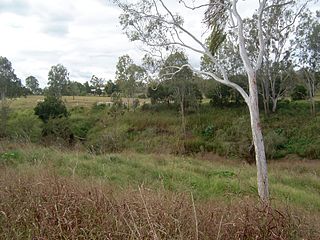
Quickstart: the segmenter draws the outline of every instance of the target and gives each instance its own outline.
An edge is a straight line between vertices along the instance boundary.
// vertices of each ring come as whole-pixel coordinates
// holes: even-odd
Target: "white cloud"
[[[128,53],[137,57],[137,51],[132,43],[127,40],[126,36],[122,34],[118,21],[120,11],[100,0],[57,0],[53,1],[33,0],[17,0],[11,1],[5,0],[0,3],[1,10],[0,13],[0,26],[1,38],[0,53],[11,61],[15,69],[18,76],[23,79],[30,75],[35,75],[39,80],[42,86],[46,85],[48,72],[51,66],[60,63],[66,66],[70,72],[72,79],[83,82],[88,81],[93,74],[110,79],[114,77],[116,61],[120,55]]]
[[[66,66],[70,72],[72,80],[83,82],[88,81],[93,74],[108,79],[114,78],[116,64],[119,56],[129,54],[136,62],[140,61],[144,53],[139,50],[137,43],[130,43],[127,38],[122,32],[118,17],[121,12],[111,4],[111,0],[4,0],[0,0],[0,28],[1,36],[0,55],[7,57],[12,63],[18,76],[23,80],[30,75],[36,76],[39,80],[42,87],[46,85],[48,72],[51,66],[60,63]],[[200,25],[203,14],[198,14],[182,9],[182,6],[166,0],[175,12],[181,12],[189,29],[199,37],[205,29]],[[256,0],[239,1],[241,14],[245,16],[252,14]],[[187,50],[190,61],[195,64],[199,64],[200,56]]]

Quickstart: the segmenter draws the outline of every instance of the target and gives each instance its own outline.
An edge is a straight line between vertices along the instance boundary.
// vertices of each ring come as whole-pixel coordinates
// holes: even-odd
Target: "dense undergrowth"
[[[20,141],[24,140],[41,143],[48,145],[75,147],[97,154],[114,152],[131,151],[143,153],[180,153],[189,154],[210,152],[231,158],[249,159],[251,155],[249,151],[251,143],[251,134],[248,111],[245,107],[223,108],[215,108],[209,105],[203,104],[198,111],[191,113],[187,115],[187,138],[183,140],[181,132],[181,122],[179,113],[175,107],[164,105],[145,105],[135,111],[117,110],[104,106],[93,106],[92,108],[78,107],[72,107],[68,118],[62,118],[50,119],[45,125],[38,120],[32,109],[13,111],[10,116],[8,134],[10,138]],[[319,136],[320,128],[320,116],[312,117],[309,112],[309,105],[305,102],[280,102],[278,112],[266,117],[261,114],[267,155],[269,159],[282,158],[292,153],[308,159],[320,159],[320,140]]]
[[[59,117],[42,123],[31,109],[12,111],[8,123],[8,138],[0,140],[0,239],[319,239],[320,199],[320,165],[318,161],[306,160],[302,158],[316,159],[320,157],[319,138],[320,124],[319,117],[310,117],[308,106],[303,102],[290,103],[280,103],[278,112],[262,119],[268,159],[286,157],[285,160],[269,161],[269,174],[271,198],[271,206],[266,207],[257,201],[256,168],[242,160],[250,157],[251,136],[248,113],[245,107],[223,109],[202,105],[198,111],[187,115],[187,139],[182,138],[179,113],[174,107],[146,105],[135,112],[101,106],[71,108],[67,117]],[[233,161],[234,157],[243,161]]]

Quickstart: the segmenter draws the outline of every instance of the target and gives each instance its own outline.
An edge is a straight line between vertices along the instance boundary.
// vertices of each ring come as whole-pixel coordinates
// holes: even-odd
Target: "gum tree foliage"
[[[276,112],[278,100],[282,97],[293,87],[292,80],[294,72],[293,69],[293,45],[289,43],[294,37],[294,31],[295,25],[302,12],[305,11],[306,6],[309,1],[270,0],[271,7],[267,7],[264,12],[263,31],[265,42],[265,53],[264,55],[261,69],[258,75],[258,80],[260,87],[260,93],[262,97],[264,106],[265,114],[267,115],[271,112],[269,111]],[[249,55],[254,61],[258,51],[259,51],[258,36],[259,32],[255,27],[257,24],[257,15],[255,15],[250,19],[245,19],[245,34],[249,51]]]
[[[87,80],[83,85],[85,90],[85,94],[90,94],[91,93],[91,89],[92,89]]]
[[[26,90],[23,86],[20,79],[17,77],[15,73],[11,63],[6,57],[1,57],[0,55],[0,100],[3,99],[16,97],[20,97],[21,95],[25,94]]]
[[[180,105],[180,111],[185,112],[188,107],[193,108],[191,107],[196,107],[199,102],[202,98],[201,92],[199,95],[199,90],[194,80],[195,77],[193,73],[189,68],[185,68],[180,71],[175,73],[176,69],[171,67],[174,66],[179,67],[183,65],[188,64],[188,58],[183,51],[176,50],[178,51],[170,54],[165,60],[160,70],[159,77],[162,78],[161,84],[166,85],[170,92],[172,96],[172,100],[174,100],[176,104]]]
[[[306,12],[301,18],[298,26],[296,29],[296,37],[295,42],[296,56],[298,57],[298,61],[297,65],[300,66],[304,81],[306,87],[308,91],[308,97],[310,101],[311,110],[311,114],[315,116],[316,115],[315,96],[316,92],[320,85],[320,22],[319,24],[320,16],[320,12],[318,11],[315,16],[310,12]]]
[[[184,52],[180,51],[176,51],[168,56],[163,65],[160,71],[160,78],[164,79],[162,84],[166,85],[170,90],[173,100],[179,105],[181,118],[181,127],[184,138],[186,137],[186,120],[185,116],[186,108],[194,106],[198,103],[197,98],[198,96],[199,98],[198,89],[193,81],[193,71],[189,68],[184,68],[176,72],[176,67],[180,68],[182,66],[188,64],[188,59]],[[175,68],[171,67],[175,65]]]
[[[237,41],[235,41],[235,37],[233,32],[229,32],[229,33],[219,47],[215,52],[214,55],[221,64],[225,70],[229,73],[229,78],[232,82],[236,83],[240,86],[247,91],[248,89],[248,83],[245,72],[243,67],[241,58],[239,54],[237,54],[237,46],[233,43]],[[243,99],[239,92],[235,89],[227,86],[218,82],[212,82],[205,90],[205,96],[211,99],[211,104],[218,107],[223,107],[233,105],[238,105],[243,103]],[[201,70],[208,72],[216,72],[220,70],[217,67],[210,59],[206,54],[201,57]],[[210,38],[206,39],[209,43]]]
[[[108,80],[108,81],[105,86],[105,91],[108,96],[111,96],[114,92],[118,92],[119,90],[119,89],[118,85],[113,82],[112,80]]]
[[[69,81],[67,82],[66,91],[66,95],[71,96],[72,96],[74,101],[75,97],[75,96],[84,95],[86,94],[86,92],[83,84],[80,83],[75,81]]]
[[[128,99],[127,103],[129,108],[129,99],[134,97],[135,94],[137,89],[138,83],[139,82],[144,81],[146,72],[145,71],[141,66],[136,65],[130,57],[129,55],[124,55],[120,57],[116,66],[116,83],[119,87],[121,93]]]
[[[26,85],[26,86],[32,93],[33,94],[38,94],[39,92],[39,83],[36,77],[32,76],[30,76],[25,79]]]
[[[246,45],[246,39],[244,31],[244,23],[237,7],[238,0],[213,0],[200,2],[179,0],[180,6],[188,8],[189,10],[205,12],[204,22],[209,28],[210,35],[209,46],[183,25],[183,19],[177,14],[168,8],[168,1],[160,0],[141,0],[137,2],[128,4],[118,0],[114,1],[123,11],[120,17],[120,22],[130,41],[140,40],[148,47],[151,52],[155,49],[167,49],[171,46],[177,46],[190,49],[209,58],[218,70],[214,72],[199,70],[188,64],[178,67],[177,72],[186,67],[190,68],[195,72],[235,89],[240,93],[249,109],[253,141],[255,149],[255,154],[257,169],[258,192],[261,199],[268,202],[269,196],[267,166],[264,143],[262,134],[259,113],[258,100],[257,72],[261,67],[265,50],[265,39],[263,25],[265,12],[268,8],[272,8],[272,2],[265,0],[260,0],[259,5],[255,13],[257,16],[256,27],[258,34],[257,42],[258,50],[254,58],[249,57],[249,50]],[[216,51],[224,40],[225,29],[230,29],[235,35],[237,51],[241,59],[241,64],[244,69],[247,76],[248,86],[248,91],[230,80],[228,72],[214,55]],[[180,8],[175,8],[175,11]]]
[[[66,67],[65,68],[62,64],[58,64],[56,65],[51,67],[51,68],[48,74],[48,86],[49,84],[48,93],[50,95],[59,98],[61,98],[62,94],[66,91],[66,89],[69,79],[69,73]]]
[[[0,86],[1,114],[0,133],[0,137],[4,136],[6,133],[8,114],[9,110],[9,106],[6,98],[12,96],[14,90],[18,91],[18,87],[22,87],[20,82],[20,86],[18,86],[19,80],[16,75],[12,66],[11,62],[5,57],[0,56]]]
[[[102,93],[105,82],[105,79],[97,77],[98,76],[93,75],[90,81],[91,85],[93,86],[94,94],[94,95],[98,94],[100,96]]]

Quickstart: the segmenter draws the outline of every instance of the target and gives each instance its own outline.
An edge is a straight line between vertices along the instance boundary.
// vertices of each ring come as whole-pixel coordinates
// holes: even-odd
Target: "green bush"
[[[286,137],[282,134],[275,131],[270,131],[265,134],[264,139],[266,154],[267,158],[273,159],[274,158],[284,157],[283,151],[280,151],[284,148],[287,141]]]
[[[42,122],[41,121],[38,117],[34,115],[33,111],[27,110],[22,110],[20,111],[16,111],[11,114],[9,118],[8,125],[8,134],[11,138],[19,140],[24,140],[34,142],[38,142],[41,137],[42,126]]]
[[[202,132],[202,136],[203,136],[208,139],[212,138],[214,135],[215,129],[213,125],[208,125]]]
[[[51,96],[47,96],[44,100],[44,102],[42,102],[38,103],[34,110],[36,115],[43,121],[47,123],[50,118],[67,117],[68,116],[68,112],[66,107],[63,101],[60,99],[56,97]]]
[[[59,118],[50,118],[44,126],[42,133],[42,136],[50,143],[55,143],[68,144],[73,144],[74,142],[74,135],[72,132],[70,124],[69,119],[65,117],[61,117]]]
[[[72,116],[70,119],[70,128],[75,137],[81,140],[85,140],[90,129],[94,126],[94,122],[92,120],[85,116],[81,116],[81,115],[79,116]]]
[[[299,100],[303,100],[306,99],[307,95],[307,89],[302,85],[296,85],[293,90],[291,94],[291,97],[293,101]]]
[[[101,111],[107,109],[107,105],[104,103],[94,103],[92,106],[91,110],[94,112]]]
[[[114,152],[118,152],[124,149],[125,145],[125,141],[127,137],[127,128],[123,127],[119,127],[105,128],[95,127],[89,131],[86,144],[89,150],[94,153],[96,154],[100,154]]]
[[[320,142],[319,140],[315,142],[310,144],[306,147],[303,155],[309,159],[320,159]]]

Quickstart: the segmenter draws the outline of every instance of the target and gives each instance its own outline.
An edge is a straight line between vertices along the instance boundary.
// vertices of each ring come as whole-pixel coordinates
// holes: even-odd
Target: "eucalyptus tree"
[[[186,120],[185,116],[186,106],[187,102],[193,102],[188,99],[194,95],[193,91],[194,89],[191,83],[193,78],[193,72],[188,68],[184,68],[179,71],[176,71],[176,67],[180,68],[182,66],[188,63],[188,59],[184,52],[180,51],[176,51],[168,56],[165,60],[160,71],[160,78],[163,78],[167,87],[171,89],[173,99],[179,104],[181,119],[181,128],[184,141],[186,137]],[[171,67],[175,65],[175,68]]]
[[[11,62],[5,57],[0,56],[0,86],[1,114],[0,133],[0,137],[5,135],[8,115],[9,107],[7,100],[7,96],[20,89],[17,88],[21,86],[21,82],[20,86],[15,83],[20,82],[15,73],[13,68]]]
[[[122,55],[124,56],[120,56],[118,62],[116,66],[116,83],[119,87],[121,92],[127,99],[128,109],[129,107],[129,99],[134,97],[135,93],[136,93],[137,87],[138,82],[144,81],[146,75],[144,74],[146,73],[144,68],[135,64],[129,55]]]
[[[265,50],[265,41],[263,25],[265,11],[269,8],[273,7],[269,0],[260,0],[258,8],[256,10],[257,19],[255,27],[258,33],[258,51],[254,59],[249,57],[244,30],[244,22],[238,10],[238,0],[212,0],[203,2],[199,2],[199,5],[195,5],[195,1],[191,1],[191,5],[186,1],[181,0],[177,1],[183,6],[192,11],[200,10],[202,13],[205,8],[205,17],[204,21],[209,27],[211,38],[209,48],[203,40],[184,26],[182,17],[170,10],[167,3],[162,0],[141,0],[136,3],[132,3],[126,4],[119,0],[114,1],[123,11],[120,17],[120,23],[131,41],[139,40],[153,49],[157,47],[166,49],[173,45],[183,47],[194,51],[202,55],[206,55],[217,67],[218,71],[215,72],[199,70],[189,64],[184,65],[178,68],[177,71],[188,67],[197,73],[207,76],[212,79],[235,89],[240,93],[247,105],[250,113],[251,126],[256,158],[258,190],[259,195],[262,200],[268,201],[269,197],[267,166],[264,144],[259,114],[258,101],[257,72],[261,67]],[[214,55],[214,53],[223,40],[224,31],[228,27],[236,36],[238,53],[241,58],[242,64],[248,78],[248,93],[240,86],[229,79],[228,73],[223,66]],[[185,37],[189,37],[187,41]],[[189,43],[193,40],[193,44]]]
[[[264,16],[265,21],[263,23],[264,35],[266,40],[265,49],[262,66],[259,76],[259,80],[261,88],[261,92],[264,102],[265,112],[268,114],[270,110],[276,112],[278,100],[286,94],[292,87],[292,78],[294,73],[293,68],[293,52],[294,46],[290,42],[294,37],[295,33],[294,31],[295,25],[302,13],[306,8],[308,1],[301,1],[271,0],[272,7],[266,8]],[[251,30],[246,32],[251,35],[251,43],[252,49],[255,49],[257,38],[258,40],[257,32],[252,26],[254,27],[256,18],[248,21],[248,25],[251,26]],[[272,104],[272,107],[269,106],[269,100]]]
[[[307,12],[302,16],[298,26],[297,25],[296,32],[295,47],[298,61],[297,64],[300,68],[303,73],[303,78],[306,86],[308,90],[308,94],[311,105],[311,114],[316,116],[315,97],[316,91],[320,85],[320,33],[320,12],[317,12],[315,17],[311,12]]]
[[[105,83],[105,79],[97,77],[98,76],[93,75],[91,78],[90,82],[93,87],[94,93],[94,95],[97,94],[100,96],[102,93],[102,91],[104,87]]]
[[[61,98],[64,90],[65,92],[69,79],[69,73],[66,67],[65,68],[62,64],[58,64],[56,65],[51,67],[51,68],[48,74],[48,86],[49,84],[48,93],[50,95],[59,98]]]
[[[38,94],[39,90],[39,83],[36,77],[32,76],[30,76],[25,79],[26,85],[26,86],[32,93],[33,94]]]

